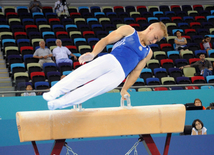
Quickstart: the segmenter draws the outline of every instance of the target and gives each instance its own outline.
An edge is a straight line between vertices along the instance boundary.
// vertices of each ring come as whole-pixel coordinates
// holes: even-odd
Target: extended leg
[[[58,108],[63,108],[71,106],[75,104],[83,103],[85,101],[91,98],[99,95],[111,90],[116,87],[122,82],[125,77],[125,75],[121,66],[119,66],[112,69],[112,70],[96,79],[93,81],[81,87],[76,89],[71,92],[66,94],[60,98],[52,101],[48,102],[48,106],[50,110],[52,110]]]
[[[63,94],[67,93],[84,84],[99,77],[104,74],[108,72],[113,68],[117,67],[119,63],[113,55],[109,54],[98,58],[91,62],[82,66],[75,70],[64,78],[58,82],[52,87],[51,88],[49,93],[45,93],[44,92],[43,98],[48,101],[56,98]],[[48,94],[49,98],[45,96]]]

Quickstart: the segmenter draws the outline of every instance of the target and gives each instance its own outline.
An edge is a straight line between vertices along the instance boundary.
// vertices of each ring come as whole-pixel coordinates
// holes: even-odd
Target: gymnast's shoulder
[[[128,25],[122,25],[124,26],[120,26],[117,30],[118,31],[123,34],[124,34],[124,36],[132,34],[135,30],[132,26]]]

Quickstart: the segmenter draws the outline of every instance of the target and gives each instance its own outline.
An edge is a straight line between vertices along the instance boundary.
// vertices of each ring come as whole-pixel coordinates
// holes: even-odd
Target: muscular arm
[[[106,46],[106,45],[114,43],[118,41],[122,38],[131,34],[134,32],[134,28],[132,28],[132,27],[128,25],[125,25],[118,28],[118,29],[112,32],[107,36],[101,39],[95,46],[92,52],[94,55],[95,56],[101,52]]]
[[[133,71],[130,73],[126,79],[126,80],[123,87],[121,91],[121,95],[124,100],[124,95],[127,94],[128,94],[127,91],[136,81],[138,78],[142,70],[146,65],[146,64],[151,58],[153,53],[151,49],[149,53],[147,56],[147,57],[140,61]]]

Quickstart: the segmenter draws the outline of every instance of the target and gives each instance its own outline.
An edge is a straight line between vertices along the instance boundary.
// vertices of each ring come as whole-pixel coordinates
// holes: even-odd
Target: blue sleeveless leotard
[[[115,56],[116,58],[120,63],[124,71],[126,77],[135,67],[136,67],[139,62],[147,56],[150,50],[150,47],[148,46],[142,46],[139,39],[137,32],[138,31],[134,31],[132,34],[121,39],[121,40],[114,44],[111,54]]]

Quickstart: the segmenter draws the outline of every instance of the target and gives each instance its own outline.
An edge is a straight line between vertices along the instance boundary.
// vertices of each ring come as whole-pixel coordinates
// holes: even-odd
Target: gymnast
[[[51,87],[49,92],[43,94],[43,98],[48,102],[48,109],[53,110],[59,108],[64,108],[78,104],[82,103],[87,100],[94,97],[102,94],[111,90],[115,88],[126,78],[124,85],[121,90],[121,95],[123,100],[125,100],[124,95],[128,95],[130,98],[130,95],[127,91],[135,82],[148,61],[152,58],[153,53],[148,45],[154,44],[155,43],[163,38],[168,36],[166,26],[161,22],[156,22],[147,27],[144,31],[137,31],[132,27],[128,25],[121,26],[119,28],[100,40],[95,46],[92,52],[85,53],[78,59],[81,64],[88,62],[72,72],[64,78]],[[112,52],[99,57],[94,59],[107,45],[115,43],[112,49]],[[60,95],[64,95],[61,98]]]

